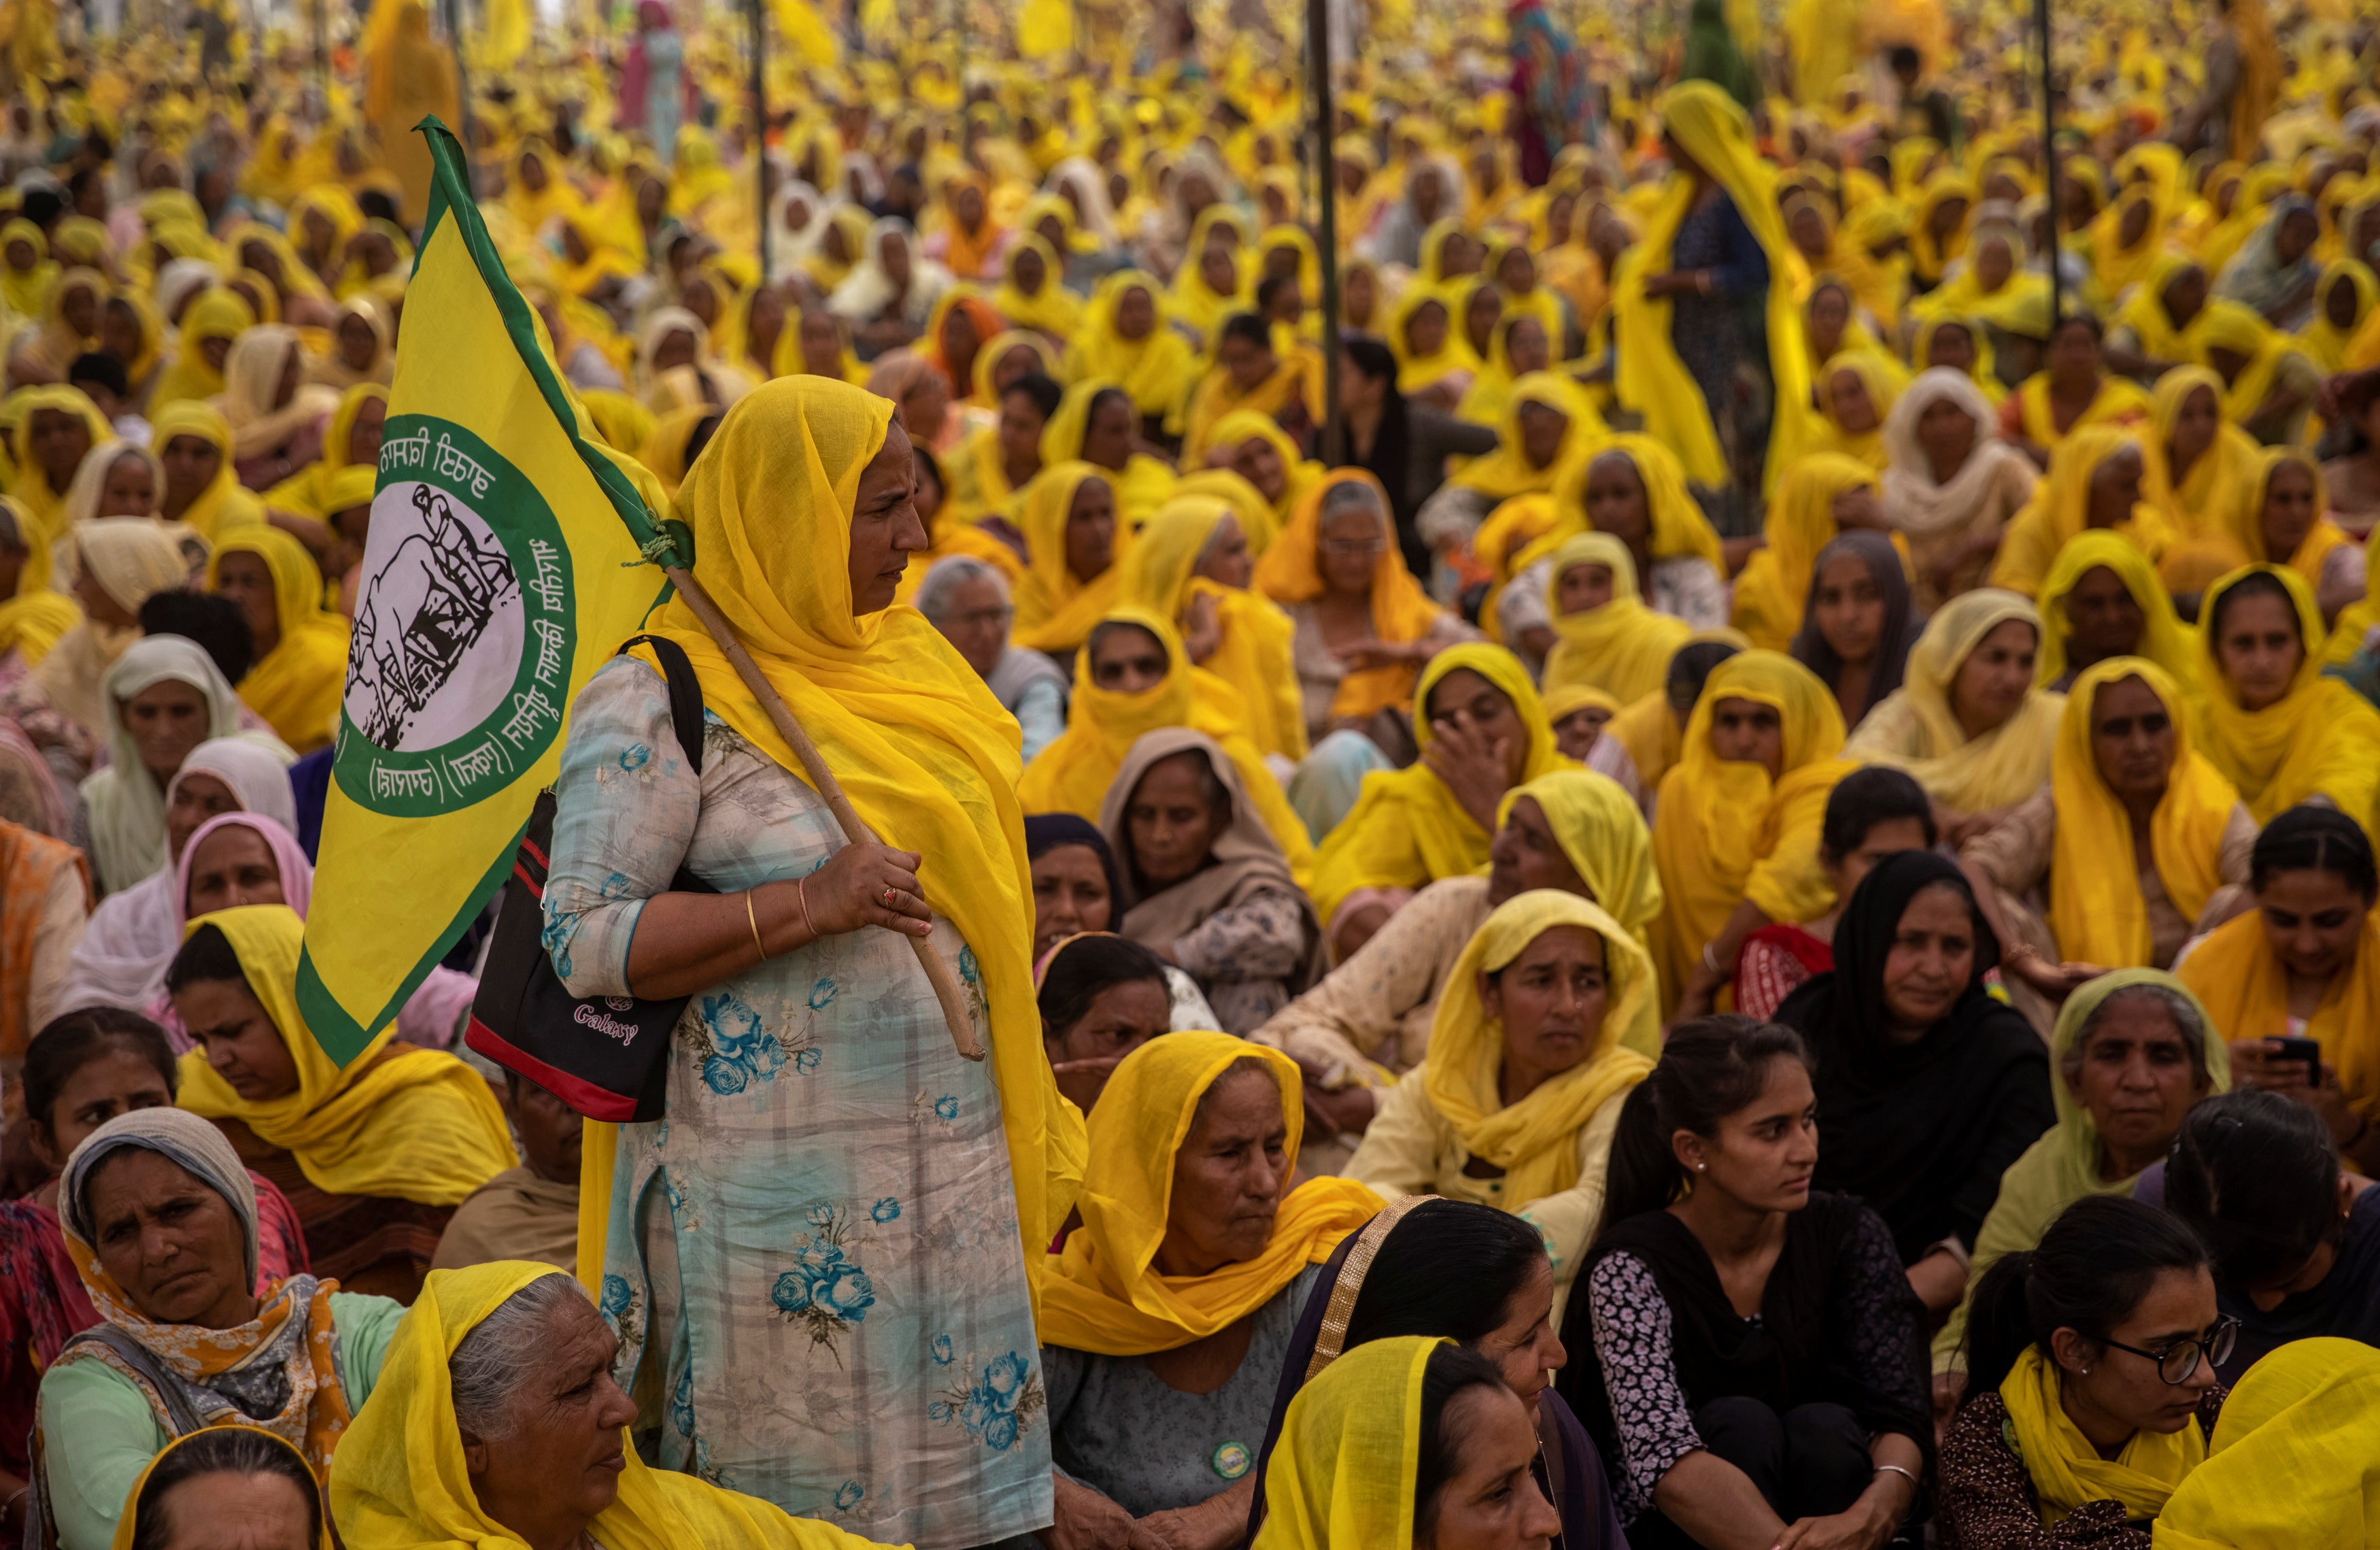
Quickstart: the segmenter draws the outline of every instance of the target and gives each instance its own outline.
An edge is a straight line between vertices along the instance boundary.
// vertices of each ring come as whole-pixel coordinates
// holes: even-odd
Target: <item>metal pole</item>
[[[1330,72],[1328,0],[1307,0],[1306,12],[1314,124],[1315,165],[1318,170],[1319,218],[1318,244],[1322,282],[1324,390],[1324,411],[1318,448],[1327,466],[1344,462],[1345,433],[1340,412],[1340,293],[1337,254],[1337,195],[1334,139],[1335,119]]]
[[[758,252],[761,285],[772,284],[769,172],[767,156],[768,108],[766,80],[767,35],[765,0],[749,0],[751,32],[751,64],[750,85],[752,104],[755,193],[758,220]]]
[[[2052,62],[2050,0],[2035,0],[2035,15],[2041,41],[2041,85],[2045,187],[2048,191],[2047,252],[2049,272],[2051,332],[2054,337],[2061,314],[2062,279],[2060,269],[2058,226],[2062,203],[2058,155],[2055,139],[2056,118]]]
[[[477,198],[477,165],[472,99],[460,23],[460,0],[443,0],[441,8],[455,65],[459,112],[461,117],[460,137],[464,165],[473,198]]]

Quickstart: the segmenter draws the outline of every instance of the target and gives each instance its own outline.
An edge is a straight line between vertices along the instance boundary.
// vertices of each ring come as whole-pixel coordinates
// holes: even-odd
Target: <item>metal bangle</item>
[[[769,958],[759,929],[753,902],[755,890],[748,888],[746,892],[747,921],[756,947],[764,962]]]
[[[1920,1483],[1916,1475],[1903,1467],[1887,1463],[1875,1466],[1871,1475],[1892,1472],[1901,1475],[1910,1482],[1913,1492],[1919,1489]]]
[[[797,899],[801,906],[805,932],[813,941],[820,935],[811,922],[810,913],[808,909],[806,892],[807,876],[797,881],[796,888]]]

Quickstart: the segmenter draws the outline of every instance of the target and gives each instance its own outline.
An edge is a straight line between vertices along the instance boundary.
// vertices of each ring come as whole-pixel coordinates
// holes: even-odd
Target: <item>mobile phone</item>
[[[2322,1054],[2319,1041],[2302,1037],[2282,1037],[2271,1040],[2274,1054],[2281,1060],[2299,1059],[2307,1064],[2309,1085],[2319,1088],[2322,1084]]]

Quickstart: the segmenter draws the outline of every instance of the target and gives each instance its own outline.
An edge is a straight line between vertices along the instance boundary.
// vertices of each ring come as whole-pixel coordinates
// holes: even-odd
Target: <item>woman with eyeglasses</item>
[[[1968,1330],[1970,1389],[1942,1440],[1939,1528],[1944,1550],[2037,1550],[2086,1544],[2113,1550],[2150,1550],[2152,1524],[2177,1486],[2205,1460],[2225,1393],[2215,1370],[2237,1343],[2238,1322],[2220,1313],[2207,1249],[2184,1223],[2139,1201],[2092,1195],[2068,1207],[2032,1251],[2003,1255],[1978,1284]]]

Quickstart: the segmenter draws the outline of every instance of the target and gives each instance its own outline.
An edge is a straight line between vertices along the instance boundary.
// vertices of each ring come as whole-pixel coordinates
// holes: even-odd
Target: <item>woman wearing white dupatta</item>
[[[1880,486],[1888,522],[1906,540],[1912,584],[1921,612],[1931,614],[1951,597],[1982,585],[1998,548],[2002,531],[2031,496],[2036,475],[2027,458],[1996,435],[1994,409],[1970,376],[1947,367],[1923,371],[1896,399],[1884,422],[1883,438],[1888,460]]]

